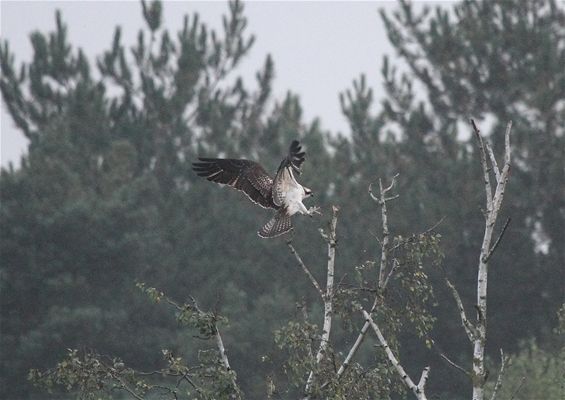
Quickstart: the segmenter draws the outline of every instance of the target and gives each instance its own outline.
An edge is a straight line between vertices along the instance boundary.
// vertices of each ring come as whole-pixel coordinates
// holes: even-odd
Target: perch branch
[[[336,206],[332,206],[332,218],[330,224],[330,231],[328,235],[321,234],[326,239],[328,246],[327,279],[326,284],[326,291],[322,296],[324,304],[324,320],[320,345],[316,357],[316,364],[320,364],[328,348],[330,335],[332,325],[334,286],[335,264],[335,257],[337,244],[336,231],[339,208]],[[314,372],[312,369],[309,374],[305,388],[306,398],[308,398],[314,378]]]

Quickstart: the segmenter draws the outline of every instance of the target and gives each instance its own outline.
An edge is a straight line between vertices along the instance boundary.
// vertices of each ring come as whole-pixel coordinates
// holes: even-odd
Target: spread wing
[[[273,180],[267,173],[262,166],[255,162],[243,159],[228,159],[206,158],[199,158],[200,162],[193,163],[193,169],[198,175],[207,179],[207,180],[221,184],[226,184],[245,193],[250,200],[259,205],[265,208],[275,208],[272,199],[272,190]]]
[[[290,146],[288,156],[283,159],[279,167],[274,180],[272,193],[273,201],[277,206],[281,206],[287,193],[294,187],[299,186],[294,177],[295,173],[299,175],[301,173],[300,168],[305,159],[305,152],[301,152],[301,147],[298,141],[294,140]]]

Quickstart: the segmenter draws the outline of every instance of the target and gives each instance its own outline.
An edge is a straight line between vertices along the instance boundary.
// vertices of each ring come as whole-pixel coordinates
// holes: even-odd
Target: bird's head
[[[305,198],[309,197],[314,196],[312,190],[306,187],[303,187],[304,193],[304,198]]]

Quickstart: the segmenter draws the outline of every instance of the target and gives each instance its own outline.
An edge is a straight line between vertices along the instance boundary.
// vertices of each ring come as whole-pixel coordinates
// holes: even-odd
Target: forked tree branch
[[[497,239],[494,244],[489,251],[485,258],[485,262],[489,262],[488,261],[491,257],[497,248],[507,229],[511,221],[511,217],[508,217]]]
[[[371,315],[364,310],[361,310],[366,321],[370,324],[386,354],[389,360],[406,386],[412,391],[418,400],[427,400],[425,393],[425,386],[429,374],[430,368],[429,366],[425,367],[422,373],[418,384],[416,385],[414,382],[406,372],[401,364],[390,348],[387,342],[379,328],[372,318]]]
[[[473,370],[472,374],[473,392],[473,400],[484,400],[484,387],[486,380],[486,371],[484,363],[484,357],[486,340],[488,262],[500,242],[508,225],[508,220],[495,244],[491,247],[494,228],[499,214],[509,176],[511,158],[510,135],[512,123],[508,123],[505,134],[504,164],[501,171],[499,169],[494,154],[485,143],[475,122],[471,120],[472,125],[478,144],[482,169],[484,178],[486,199],[485,228],[479,259],[477,283],[477,309],[479,317],[475,326],[476,330],[473,336]],[[493,168],[496,179],[496,186],[493,194],[490,179],[490,172]],[[487,161],[487,151],[491,165],[489,169]]]
[[[389,235],[387,206],[387,202],[398,198],[398,195],[387,197],[388,192],[392,190],[396,182],[397,175],[396,173],[388,187],[384,188],[381,179],[379,179],[379,192],[378,196],[373,193],[372,184],[369,185],[368,191],[370,196],[381,208],[382,240],[378,240],[381,246],[381,255],[378,280],[378,290],[369,313],[374,311],[378,304],[379,300],[391,277],[398,266],[397,262],[393,263],[392,267],[387,276],[386,271],[388,263],[389,245],[390,240]],[[369,322],[366,320],[360,331],[356,340],[350,349],[344,361],[338,370],[337,377],[339,379],[349,366],[352,360],[359,348],[370,326]]]
[[[381,289],[384,284],[387,264],[389,238],[388,219],[386,203],[398,197],[398,196],[387,197],[386,194],[394,187],[398,173],[392,179],[391,183],[387,188],[383,188],[382,180],[379,178],[379,195],[378,197],[373,194],[372,188],[372,184],[370,184],[368,189],[370,197],[381,206],[382,230],[383,236],[381,242],[381,258],[378,281],[379,288]]]

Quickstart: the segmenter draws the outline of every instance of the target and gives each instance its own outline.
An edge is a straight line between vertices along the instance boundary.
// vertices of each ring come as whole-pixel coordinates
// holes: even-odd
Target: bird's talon
[[[313,218],[314,214],[322,215],[318,206],[313,206],[315,207],[310,207],[308,215]]]

